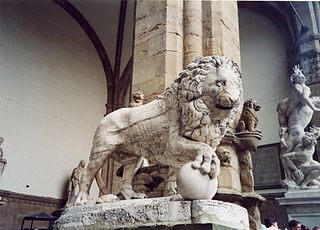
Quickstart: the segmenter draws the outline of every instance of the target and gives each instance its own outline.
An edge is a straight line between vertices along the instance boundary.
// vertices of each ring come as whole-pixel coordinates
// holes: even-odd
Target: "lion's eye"
[[[216,82],[216,86],[221,87],[224,85],[225,85],[225,81],[219,80],[217,81]]]

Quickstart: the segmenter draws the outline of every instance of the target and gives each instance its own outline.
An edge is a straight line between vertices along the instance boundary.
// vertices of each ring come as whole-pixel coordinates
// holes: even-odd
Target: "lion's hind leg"
[[[80,183],[80,190],[77,197],[75,204],[78,205],[86,204],[87,203],[87,199],[89,192],[89,190],[94,179],[94,178],[100,169],[101,169],[109,155],[110,155],[111,151],[105,151],[98,154],[91,154],[89,160],[89,162],[84,173],[81,178]]]
[[[146,195],[143,193],[138,193],[134,191],[132,186],[133,180],[133,178],[137,170],[137,165],[139,158],[136,156],[131,156],[133,157],[128,157],[126,161],[123,165],[124,169],[123,174],[123,179],[120,192],[126,200],[134,198],[135,199],[139,199],[146,198]]]

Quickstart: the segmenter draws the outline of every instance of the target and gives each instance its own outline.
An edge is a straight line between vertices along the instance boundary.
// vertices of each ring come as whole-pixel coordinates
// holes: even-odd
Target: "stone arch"
[[[66,0],[53,0],[56,4],[63,8],[71,17],[73,17],[85,32],[95,48],[98,54],[104,70],[108,90],[108,94],[113,94],[114,88],[114,87],[109,83],[113,81],[114,75],[111,65],[109,57],[106,50],[103,45],[99,37],[93,28],[87,20],[82,14],[73,4]]]

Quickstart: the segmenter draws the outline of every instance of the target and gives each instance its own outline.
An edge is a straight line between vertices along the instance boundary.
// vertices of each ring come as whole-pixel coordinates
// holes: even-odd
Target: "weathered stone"
[[[287,208],[287,214],[289,219],[293,217],[298,220],[305,225],[310,226],[314,226],[319,225],[320,213],[320,208],[319,210],[320,202],[320,188],[316,189],[291,189],[286,192],[284,198],[278,198],[279,204]]]
[[[220,201],[212,200],[197,200],[192,202],[192,217],[193,223],[215,223],[234,228],[239,229],[249,229],[249,222],[247,216],[247,210],[244,208],[237,205]]]
[[[218,201],[211,200],[185,201],[171,201],[167,198],[157,198],[155,199],[129,200],[93,205],[74,206],[66,209],[60,218],[55,223],[54,230],[70,230],[93,229],[97,230],[102,229],[114,229],[127,228],[134,229],[140,227],[145,228],[149,226],[167,226],[163,229],[172,229],[166,227],[177,226],[177,229],[185,229],[176,225],[187,225],[189,229],[199,229],[191,227],[194,224],[199,227],[197,224],[213,224],[218,229],[238,229],[249,230],[248,218],[246,209],[234,204]]]
[[[103,204],[91,205],[76,206],[66,209],[60,218],[55,223],[55,229],[62,229],[66,230],[77,229],[102,229],[129,228],[141,226],[166,225],[170,226],[178,224],[187,224],[191,223],[190,215],[191,217],[191,201],[168,201],[168,199],[158,198],[157,199],[129,200],[106,203]]]

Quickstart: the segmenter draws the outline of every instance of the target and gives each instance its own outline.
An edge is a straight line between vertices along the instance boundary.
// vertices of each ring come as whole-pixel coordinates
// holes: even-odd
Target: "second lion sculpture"
[[[113,158],[124,166],[121,192],[125,199],[142,198],[144,194],[136,193],[132,188],[132,182],[136,169],[137,161],[142,157],[148,159],[151,164],[156,163],[169,166],[168,174],[166,178],[166,195],[174,194],[175,190],[176,171],[188,162],[193,161],[192,166],[204,174],[208,174],[214,179],[220,172],[220,162],[215,152],[217,146],[227,131],[229,125],[240,112],[240,98],[242,94],[242,88],[240,74],[238,67],[232,60],[221,56],[209,56],[197,59],[189,65],[169,87],[155,100],[147,104],[137,107],[120,109],[104,117],[97,129],[94,136],[93,143],[88,165],[80,183],[80,191],[77,197],[76,204],[86,204],[89,190],[94,178],[108,158]]]

